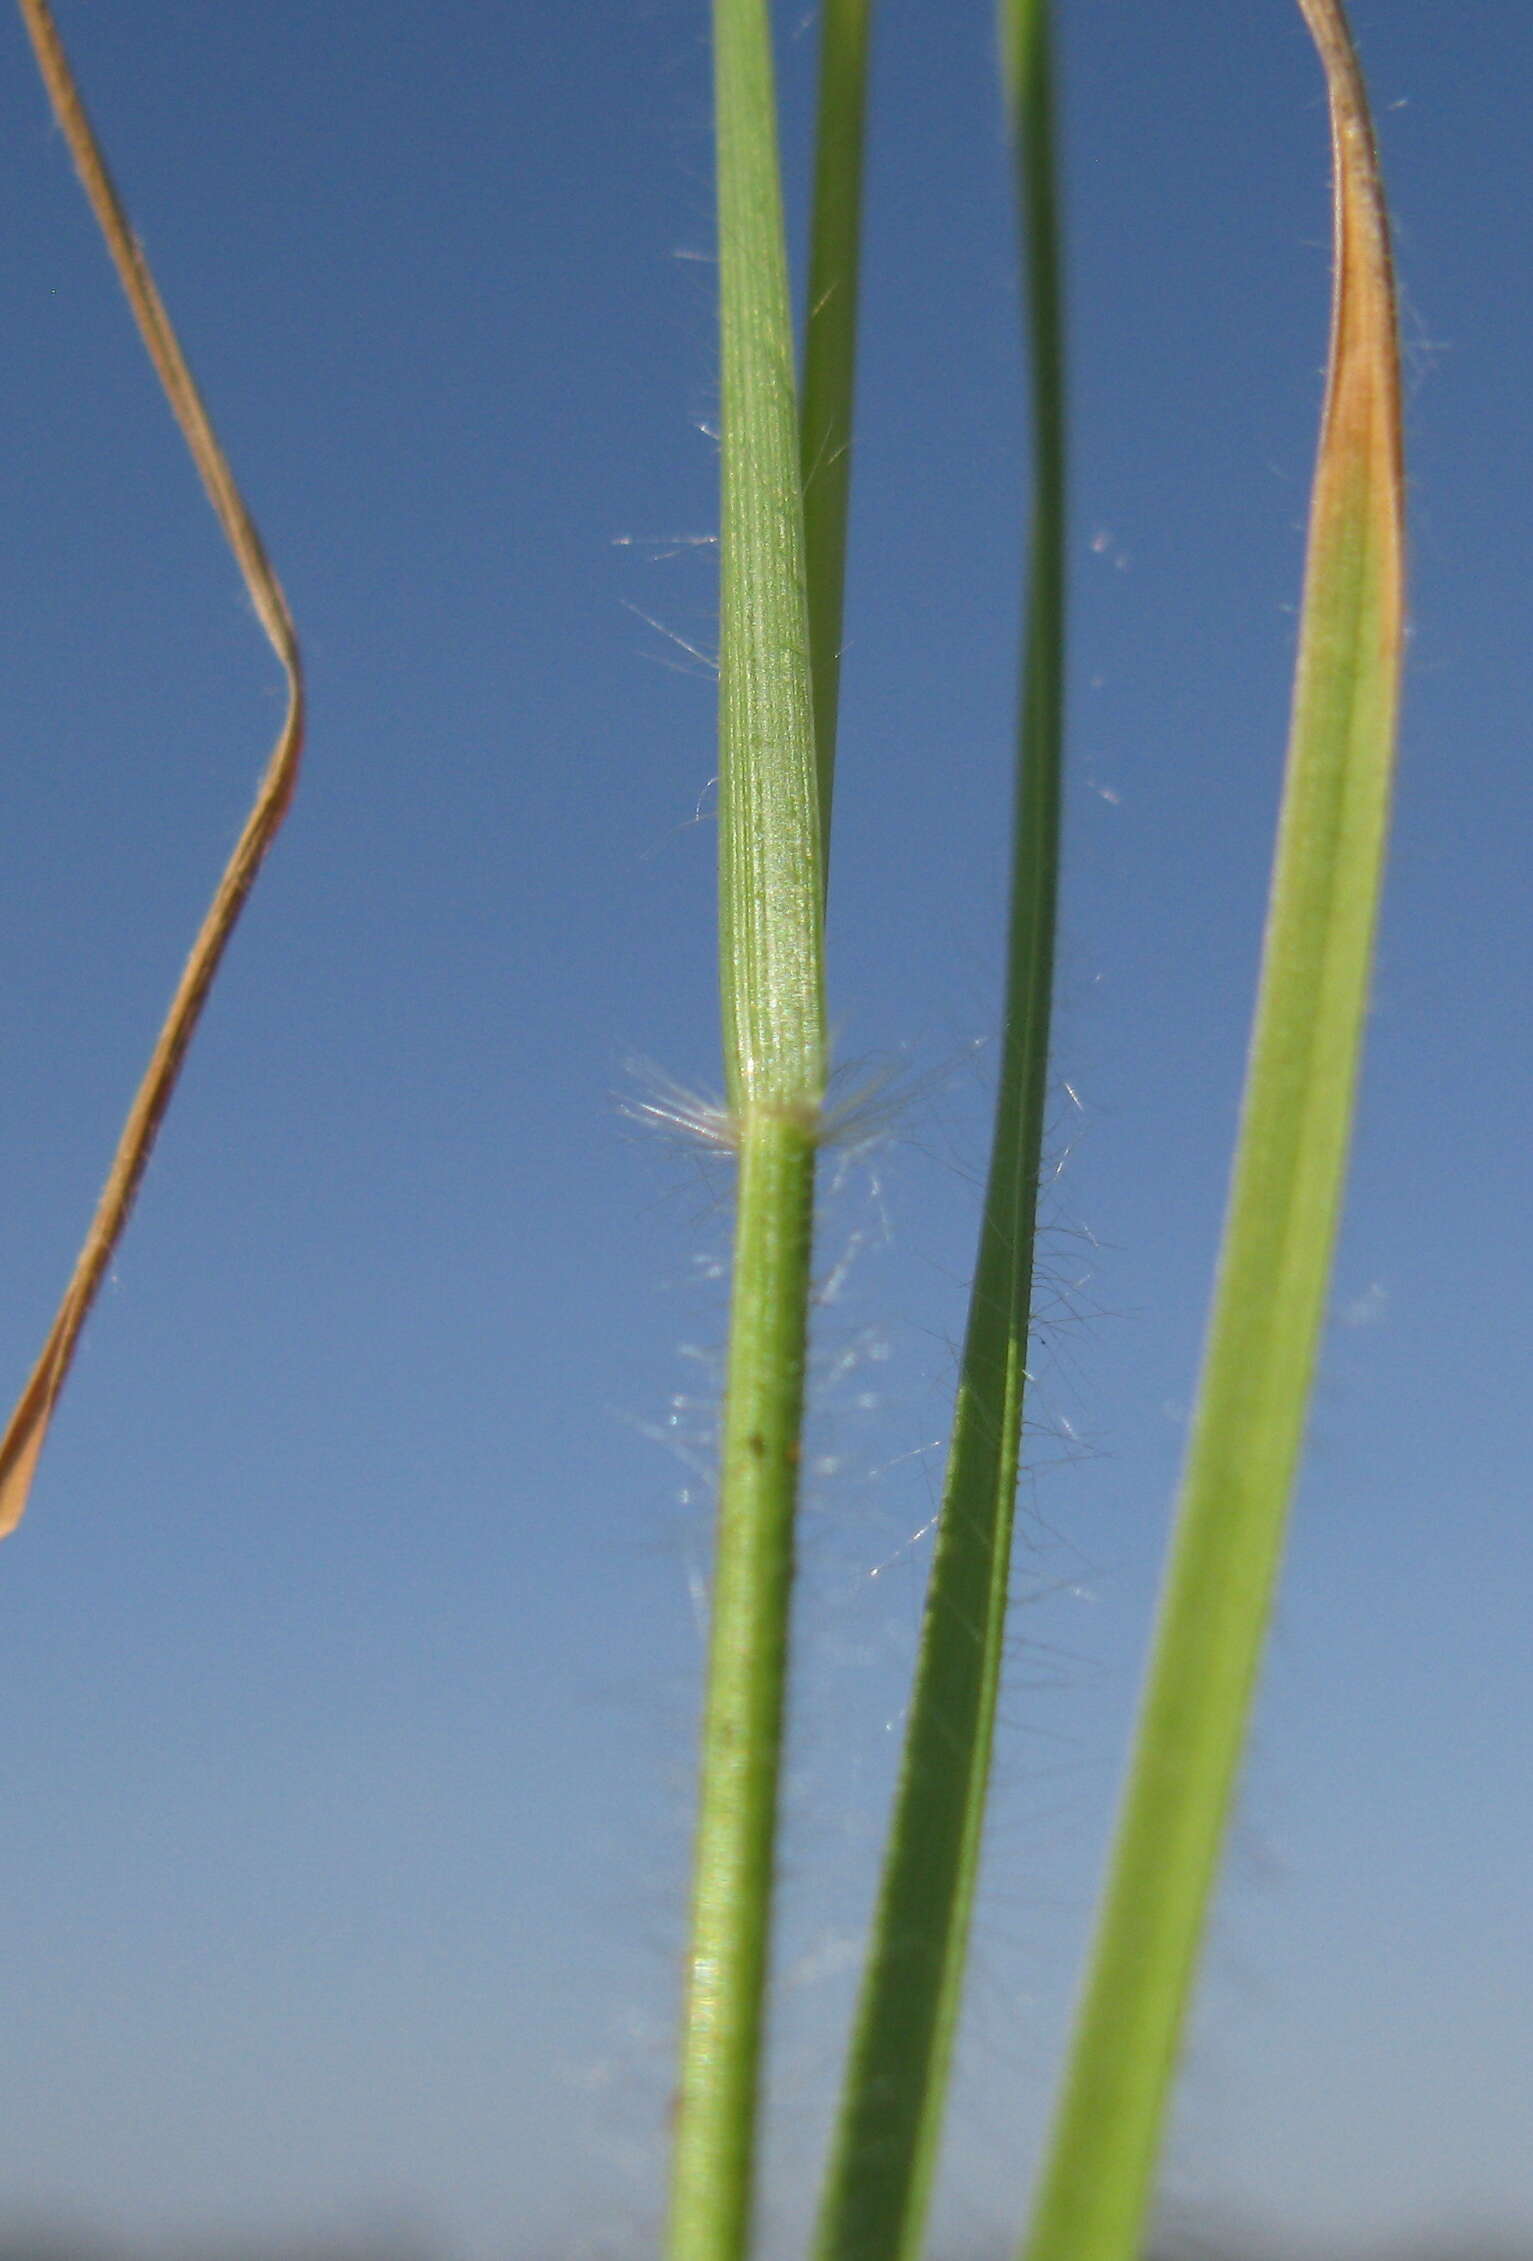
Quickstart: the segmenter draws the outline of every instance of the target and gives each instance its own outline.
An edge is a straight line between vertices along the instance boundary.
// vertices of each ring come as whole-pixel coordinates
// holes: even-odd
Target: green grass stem
[[[1364,91],[1342,12],[1333,0],[1300,0],[1327,71],[1336,173],[1336,283],[1330,371],[1313,498],[1292,729],[1247,1087],[1205,1359],[1133,1761],[1056,2126],[1046,2162],[1025,2261],[1129,2261],[1140,2249],[1169,2094],[1273,1598],[1323,1316],[1343,1186],[1386,837],[1403,635],[1400,421],[1395,317],[1386,220]]]
[[[814,1177],[826,1064],[822,941],[823,863],[815,750],[794,354],[783,229],[769,17],[763,0],[716,0],[714,18],[722,355],[720,923],[726,1090],[739,1167],[709,1657],[704,1708],[692,1923],[676,2114],[668,2246],[671,2261],[739,2261],[749,2244],[811,1272]]]
[[[1004,78],[1016,153],[1032,363],[1034,488],[1001,1062],[992,1151],[943,1498],[889,1843],[817,2233],[819,2261],[912,2261],[921,2247],[937,2159],[976,1887],[1002,1659],[1018,1466],[1044,1109],[1059,862],[1064,644],[1065,471],[1063,346],[1048,5],[1045,0],[1008,0],[1001,13]]]

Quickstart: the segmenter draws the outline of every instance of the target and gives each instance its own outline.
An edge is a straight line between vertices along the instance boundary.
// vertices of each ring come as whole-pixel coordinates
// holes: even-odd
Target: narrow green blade
[[[1208,1343],[1141,1720],[1083,2004],[1025,2261],[1129,2261],[1140,2250],[1167,2103],[1269,1617],[1326,1299],[1350,1130],[1387,829],[1402,643],[1401,441],[1395,317],[1387,226],[1364,90],[1337,0],[1300,0],[1327,72],[1336,174],[1336,287],[1329,381],[1313,497],[1292,732],[1246,1094]]]
[[[1035,487],[1001,1067],[992,1153],[944,1492],[893,1820],[817,2235],[819,2261],[909,2261],[920,2249],[938,2152],[976,1884],[1002,1656],[1030,1305],[1036,1199],[1042,1138],[1058,872],[1064,633],[1064,446],[1063,359],[1047,0],[1007,0],[1001,16],[1006,85],[1017,147],[1032,348]]]

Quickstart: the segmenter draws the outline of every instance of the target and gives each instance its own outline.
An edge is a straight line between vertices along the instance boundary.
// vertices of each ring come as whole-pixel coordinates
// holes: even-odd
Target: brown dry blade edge
[[[1397,529],[1403,514],[1403,420],[1400,406],[1394,271],[1389,246],[1390,232],[1367,96],[1345,11],[1338,0],[1297,0],[1325,71],[1332,128],[1337,286],[1333,315],[1325,425],[1327,434],[1341,421],[1364,423],[1385,452],[1383,485]],[[1321,468],[1323,474],[1334,451],[1323,448]]]
[[[299,771],[304,711],[301,662],[287,605],[219,445],[145,260],[132,232],[82,103],[46,0],[18,0],[50,100],[159,378],[244,578],[250,599],[285,671],[288,708],[249,817],[219,882],[121,1135],[104,1191],[45,1344],[0,1443],[0,1538],[13,1531],[22,1516],[50,1420],[85,1324],[130,1212],[198,1019],[249,890],[291,802]]]

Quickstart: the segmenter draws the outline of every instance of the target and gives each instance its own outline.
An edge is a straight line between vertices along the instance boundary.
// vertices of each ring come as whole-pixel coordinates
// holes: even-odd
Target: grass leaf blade
[[[1058,881],[1063,693],[1065,470],[1063,349],[1049,14],[1046,0],[1005,0],[1001,22],[1004,77],[1016,146],[1031,340],[1035,479],[1001,1067],[991,1160],[944,1492],[893,1820],[817,2234],[818,2261],[912,2261],[921,2247],[940,2138],[978,1870],[1003,1648],[1030,1310],[1035,1218],[1042,1142]]]
[[[1401,430],[1395,312],[1387,224],[1363,84],[1337,0],[1299,0],[1327,72],[1335,165],[1336,275],[1330,370],[1313,497],[1292,730],[1246,1096],[1204,1367],[1134,1756],[1066,2083],[1029,2240],[1026,2261],[1129,2261],[1139,2249],[1171,2081],[1268,1622],[1322,1322],[1343,1186],[1386,841],[1403,633]]]

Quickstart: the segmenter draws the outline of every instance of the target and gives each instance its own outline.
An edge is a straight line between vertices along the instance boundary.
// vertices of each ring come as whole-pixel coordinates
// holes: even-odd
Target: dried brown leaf
[[[130,1212],[197,1021],[248,892],[290,803],[297,782],[303,726],[303,688],[299,653],[286,602],[218,442],[161,299],[108,172],[45,0],[18,0],[52,105],[160,380],[244,579],[252,604],[281,662],[288,688],[287,711],[246,824],[218,884],[120,1137],[103,1193],[46,1341],[0,1444],[0,1538],[21,1520],[52,1413],[70,1368],[79,1337]]]

